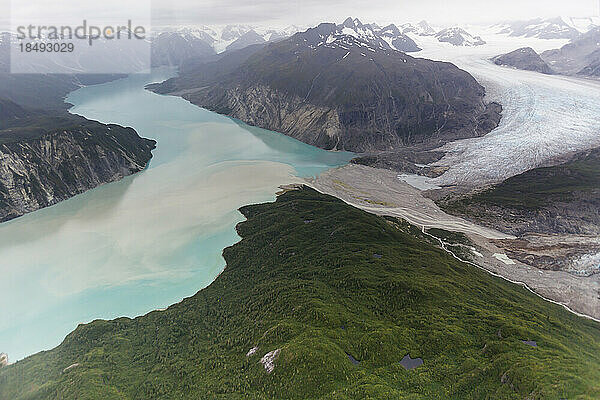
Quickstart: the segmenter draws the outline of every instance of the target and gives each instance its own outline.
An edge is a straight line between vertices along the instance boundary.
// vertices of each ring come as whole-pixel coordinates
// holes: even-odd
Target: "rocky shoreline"
[[[339,34],[334,24],[322,24],[280,42],[226,53],[216,61],[181,68],[179,76],[147,87],[158,93],[179,96],[203,108],[238,119],[250,125],[282,133],[308,144],[328,150],[343,150],[361,154],[361,164],[386,165],[399,170],[410,168],[412,163],[406,161],[406,147],[412,147],[423,154],[452,141],[483,136],[497,127],[501,118],[502,105],[485,100],[486,89],[471,75],[453,64],[414,57],[379,45],[370,38]],[[325,44],[322,37],[330,37]]]
[[[139,137],[133,128],[126,128],[116,125],[107,125],[82,119],[80,124],[48,131],[32,138],[0,141],[0,219],[0,223],[57,203],[105,183],[116,181],[126,176],[142,171],[147,165],[152,156],[151,152],[155,147],[155,141]],[[5,139],[5,135],[1,135],[0,139]]]

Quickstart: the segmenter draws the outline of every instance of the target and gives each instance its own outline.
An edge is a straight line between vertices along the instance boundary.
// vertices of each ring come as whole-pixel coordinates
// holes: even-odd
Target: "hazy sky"
[[[600,0],[328,0],[287,0],[256,0],[251,2],[235,0],[153,0],[153,17],[157,25],[165,21],[176,21],[180,23],[218,24],[235,22],[284,24],[291,23],[311,25],[324,21],[337,22],[350,15],[358,17],[366,22],[395,23],[425,19],[435,24],[446,25],[457,23],[495,22],[507,19],[526,19],[538,17],[551,17],[560,15],[579,16],[598,15],[598,11]]]
[[[40,10],[42,5],[48,5],[53,12],[59,4],[73,2],[78,6],[64,8],[76,16],[110,14],[111,10],[118,12],[121,18],[125,9],[130,6],[138,10],[151,8],[154,25],[199,24],[209,25],[235,23],[262,24],[276,26],[295,24],[311,26],[323,21],[340,22],[347,16],[357,17],[366,22],[391,23],[400,23],[425,19],[431,23],[440,26],[469,23],[490,23],[504,20],[527,19],[538,17],[551,17],[560,15],[577,16],[599,15],[600,0],[301,0],[257,0],[251,1],[227,0],[106,0],[101,2],[88,0],[27,0],[13,0],[13,7],[20,9],[22,15],[28,15],[28,10]],[[0,27],[9,26],[10,0],[0,0]],[[116,1],[117,6],[108,5]]]

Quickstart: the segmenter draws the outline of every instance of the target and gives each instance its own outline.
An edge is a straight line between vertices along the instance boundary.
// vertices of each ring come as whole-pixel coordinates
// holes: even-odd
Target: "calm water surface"
[[[177,302],[209,284],[223,268],[222,249],[238,241],[234,226],[243,219],[236,208],[246,204],[273,200],[278,186],[346,163],[353,155],[323,151],[277,133],[251,127],[199,108],[180,98],[153,94],[143,89],[146,84],[161,81],[171,76],[173,71],[161,70],[149,75],[138,75],[106,84],[83,88],[70,94],[67,101],[74,105],[72,112],[99,121],[134,127],[141,136],[158,140],[158,146],[147,170],[116,183],[105,185],[59,204],[0,225],[0,352],[8,352],[11,362],[55,346],[78,324],[96,319],[139,315]]]

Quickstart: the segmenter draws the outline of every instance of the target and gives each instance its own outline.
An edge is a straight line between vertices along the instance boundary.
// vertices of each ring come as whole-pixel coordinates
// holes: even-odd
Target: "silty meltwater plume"
[[[180,98],[158,95],[144,90],[145,84],[163,80],[172,75],[172,71],[162,70],[149,75],[135,75],[107,84],[82,88],[69,96],[67,101],[75,105],[72,112],[92,119],[134,127],[141,136],[157,139],[158,146],[147,170],[116,183],[105,185],[64,202],[0,225],[0,275],[2,279],[0,295],[0,350],[9,354],[12,361],[59,344],[76,325],[96,319],[139,315],[177,302],[209,284],[223,268],[222,249],[238,241],[234,226],[243,219],[236,209],[246,204],[273,200],[279,185],[298,180],[297,176],[312,176],[332,167],[345,164],[353,154],[328,152],[309,146],[280,134],[250,127],[197,107]]]

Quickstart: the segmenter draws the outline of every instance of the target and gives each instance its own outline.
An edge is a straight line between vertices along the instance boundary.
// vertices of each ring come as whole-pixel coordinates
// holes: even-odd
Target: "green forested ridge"
[[[600,397],[600,325],[569,313],[561,307],[544,301],[526,290],[457,261],[429,243],[406,225],[366,213],[307,188],[282,194],[275,203],[248,206],[241,209],[248,219],[237,227],[243,240],[224,251],[227,268],[209,287],[165,311],[155,311],[139,318],[98,321],[77,327],[60,346],[0,370],[0,399],[465,399],[478,398],[501,399],[596,399]],[[259,361],[264,354],[281,348],[272,373],[268,374]],[[424,359],[422,367],[407,371],[399,363],[406,354]],[[536,340],[538,347],[527,346],[522,340]],[[257,352],[247,358],[246,352],[257,345]],[[347,354],[361,362],[354,366]]]
[[[446,211],[452,214],[464,216],[486,225],[519,235],[526,232],[592,234],[597,234],[600,221],[600,149],[596,148],[588,151],[581,152],[565,163],[553,166],[536,168],[510,178],[501,183],[474,194],[455,198],[450,198],[439,201],[439,205]]]
[[[510,178],[501,183],[466,200],[461,205],[467,207],[475,203],[485,203],[491,206],[495,205],[517,209],[537,210],[555,203],[572,201],[582,197],[581,193],[592,192],[598,193],[600,186],[600,148],[578,154],[573,160],[554,166],[536,168]]]

